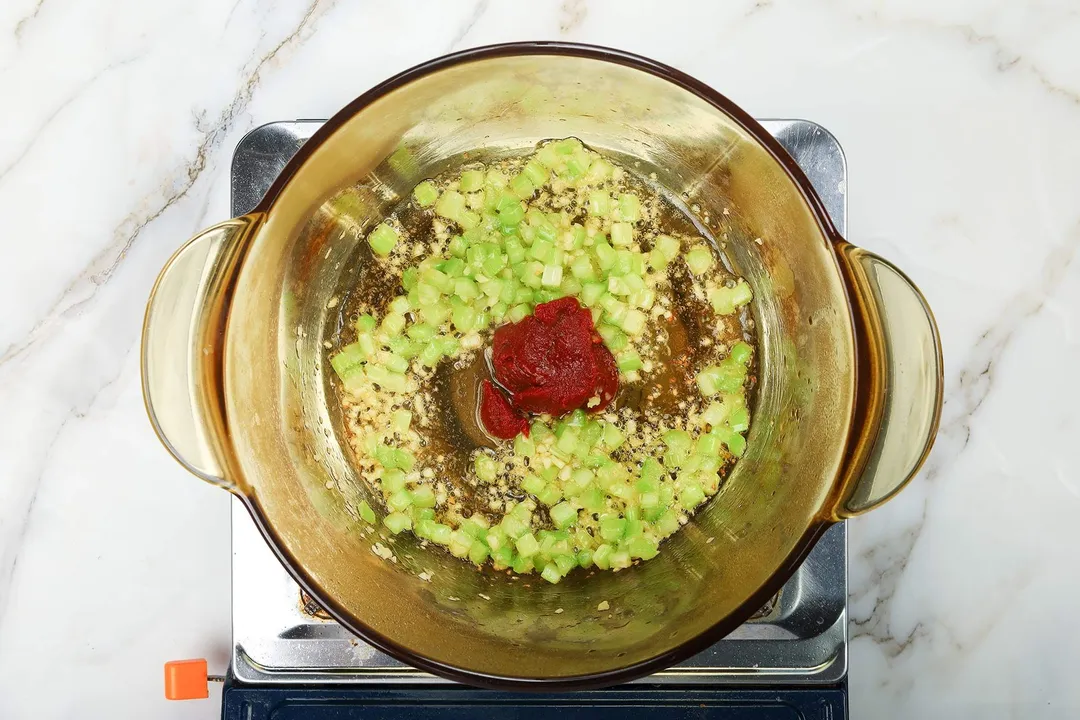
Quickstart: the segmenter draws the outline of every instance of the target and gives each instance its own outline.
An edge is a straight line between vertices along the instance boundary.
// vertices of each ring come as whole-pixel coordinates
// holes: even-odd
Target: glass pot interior
[[[593,678],[635,666],[672,662],[739,623],[767,599],[824,526],[848,435],[855,381],[851,312],[832,246],[794,181],[768,151],[737,120],[691,89],[649,71],[592,57],[565,55],[510,55],[456,62],[356,101],[309,142],[318,144],[258,212],[264,213],[241,268],[228,312],[223,379],[230,471],[267,536],[304,585],[338,618],[385,649],[428,669],[463,672],[469,677],[547,680]],[[409,532],[395,537],[362,536],[354,507],[362,497],[379,506],[352,469],[333,395],[325,346],[338,322],[329,299],[351,283],[358,242],[418,181],[469,160],[529,152],[540,140],[573,136],[645,175],[656,173],[659,183],[697,211],[753,291],[760,369],[748,449],[715,498],[663,547],[659,557],[621,573],[573,573],[558,585],[476,569],[438,549],[421,547]],[[388,562],[371,552],[376,539],[394,551],[397,562]]]

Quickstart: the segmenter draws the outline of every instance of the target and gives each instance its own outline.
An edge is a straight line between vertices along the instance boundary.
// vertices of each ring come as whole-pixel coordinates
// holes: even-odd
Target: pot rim
[[[594,689],[631,681],[676,664],[704,650],[739,627],[783,587],[834,521],[824,518],[816,519],[796,542],[790,554],[768,580],[740,606],[707,629],[669,651],[645,661],[602,672],[555,678],[515,677],[476,672],[438,662],[401,645],[370,628],[325,593],[281,543],[260,507],[257,497],[237,492],[266,542],[292,577],[326,612],[353,634],[386,654],[419,669],[450,680],[491,689],[541,692]],[[827,238],[833,242],[844,242],[806,175],[775,138],[742,109],[708,85],[676,69],[643,56],[603,46],[553,41],[529,41],[481,46],[441,56],[412,67],[384,81],[357,97],[322,125],[296,152],[249,215],[264,215],[270,211],[277,197],[310,155],[357,112],[396,89],[422,77],[459,64],[495,58],[532,55],[571,56],[618,64],[654,75],[700,97],[724,113],[767,150],[797,186]]]

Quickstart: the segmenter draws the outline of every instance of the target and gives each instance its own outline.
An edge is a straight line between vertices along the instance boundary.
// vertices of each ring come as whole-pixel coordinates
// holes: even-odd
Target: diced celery
[[[523,261],[526,256],[526,252],[520,241],[514,238],[509,238],[504,245],[504,249],[510,265],[515,265]]]
[[[448,549],[455,557],[464,558],[469,554],[474,540],[468,534],[461,530],[453,530],[451,536]]]
[[[659,495],[655,492],[642,492],[639,497],[639,504],[644,509],[650,509],[659,506]]]
[[[524,285],[533,289],[541,288],[542,276],[544,268],[543,264],[537,261],[531,261],[523,264],[523,272],[520,276],[521,281]]]
[[[388,336],[392,336],[400,334],[404,330],[406,323],[405,317],[397,312],[391,312],[386,315],[382,322],[382,328]]]
[[[456,329],[463,334],[469,332],[474,329],[477,317],[477,312],[471,307],[464,304],[453,309],[451,315],[451,320]]]
[[[589,512],[597,512],[603,508],[605,503],[605,499],[603,494],[599,488],[594,485],[590,485],[585,491],[579,494],[578,499],[582,506]]]
[[[599,266],[602,271],[608,271],[615,266],[616,258],[616,252],[605,241],[601,240],[594,245],[593,250]]]
[[[557,584],[562,578],[562,574],[556,564],[553,563],[546,566],[541,573],[541,577],[548,582],[552,584]]]
[[[636,537],[627,544],[627,551],[632,558],[639,558],[645,560],[655,557],[658,553],[658,544],[656,540],[646,537]]]
[[[526,212],[519,202],[511,204],[506,204],[498,211],[498,218],[499,222],[503,228],[514,228],[518,226],[524,218]]]
[[[389,255],[398,242],[400,237],[397,231],[386,223],[381,223],[368,235],[368,241],[373,252],[384,257]]]
[[[678,530],[680,526],[678,514],[672,509],[667,509],[653,524],[656,531],[662,538],[668,536]]]
[[[413,194],[418,204],[423,207],[429,207],[435,203],[439,194],[437,188],[431,181],[425,180],[417,185],[414,189]]]
[[[577,552],[576,559],[578,566],[585,568],[590,567],[593,563],[593,551],[588,548],[582,548]]]
[[[607,292],[614,296],[624,296],[629,294],[629,288],[620,277],[614,276],[608,277],[607,288]]]
[[[401,512],[391,512],[384,518],[383,523],[393,534],[398,534],[404,530],[412,528],[412,519],[407,515]]]
[[[549,509],[550,517],[557,528],[562,529],[566,528],[573,524],[577,518],[577,511],[573,506],[566,502],[561,502]]]
[[[475,299],[481,294],[475,281],[466,277],[461,277],[453,281],[453,294],[466,302]]]
[[[557,450],[565,455],[572,454],[576,447],[578,438],[576,430],[572,428],[568,428],[558,440],[555,446]]]
[[[534,442],[523,434],[518,434],[514,440],[514,454],[526,457],[531,456],[535,453],[536,447]]]
[[[494,458],[482,452],[478,452],[474,460],[474,468],[477,475],[482,481],[490,483],[494,481],[498,472],[498,466]]]
[[[406,479],[403,470],[392,468],[384,471],[380,481],[383,492],[391,494],[397,492],[405,487]]]
[[[644,366],[638,352],[631,350],[627,350],[619,355],[617,359],[617,366],[620,371],[625,373],[635,371],[640,369]]]
[[[353,343],[343,347],[340,352],[333,356],[330,361],[331,365],[339,377],[343,379],[348,372],[362,363],[369,357],[359,343]]]
[[[542,286],[547,287],[558,287],[562,281],[563,269],[561,265],[545,265],[541,281]]]
[[[709,293],[709,300],[715,312],[722,315],[730,314],[740,307],[750,302],[753,296],[750,287],[745,280],[741,280],[732,288],[717,288]]]
[[[449,243],[448,250],[452,256],[459,259],[465,257],[468,247],[468,242],[461,236],[454,236]]]
[[[420,310],[420,317],[427,323],[435,327],[441,326],[449,317],[450,313],[450,308],[441,302],[427,305],[421,305]]]
[[[680,465],[690,454],[692,441],[690,436],[686,431],[674,429],[666,432],[662,435],[662,439],[667,447],[664,458],[665,466]]]
[[[492,548],[491,554],[492,563],[495,570],[503,570],[509,567],[513,561],[513,550],[508,545],[497,548]]]
[[[653,248],[669,261],[677,257],[680,251],[680,241],[668,235],[659,235],[654,242]]]
[[[611,268],[611,273],[620,276],[626,275],[634,272],[634,263],[635,254],[627,250],[620,249],[616,251],[616,261],[614,267]]]
[[[409,327],[406,333],[409,338],[418,342],[429,342],[436,336],[436,331],[434,327],[425,323],[416,323]]]
[[[440,195],[435,205],[435,212],[440,216],[456,222],[460,216],[466,211],[466,198],[459,192],[450,190]]]
[[[747,408],[741,407],[732,411],[728,420],[728,424],[732,430],[738,433],[745,432],[749,426],[749,414]]]
[[[377,327],[378,323],[376,319],[371,314],[363,314],[356,320],[356,328],[358,333],[369,333]]]
[[[700,436],[695,442],[694,453],[706,456],[715,456],[719,453],[721,444],[719,440],[716,436],[707,433]]]
[[[369,504],[362,499],[357,506],[360,517],[366,522],[372,524],[376,522],[376,514]]]
[[[410,452],[400,449],[393,449],[394,459],[394,466],[408,472],[412,469],[415,463],[415,458]]]
[[[413,506],[419,508],[434,508],[436,503],[435,494],[431,487],[424,485],[420,485],[411,492]]]
[[[536,238],[554,243],[558,234],[557,227],[546,219],[545,219],[536,226]]]
[[[626,222],[635,222],[641,219],[640,199],[634,194],[630,193],[624,193],[619,195],[618,202],[618,207],[620,219]]]
[[[706,496],[704,492],[698,485],[688,485],[681,490],[679,494],[679,501],[682,507],[688,510],[692,509],[702,502]]]
[[[572,137],[552,142],[551,145],[556,153],[562,155],[572,155],[582,150],[583,146],[580,140]]]
[[[576,468],[572,471],[570,481],[565,485],[565,489],[568,494],[577,494],[584,491],[592,482],[595,476],[593,472],[586,468]]]
[[[589,258],[585,255],[581,255],[573,259],[570,266],[571,274],[576,278],[583,281],[592,280],[596,277],[595,271]]]
[[[546,506],[552,506],[558,503],[562,498],[562,493],[559,488],[553,485],[547,485],[540,493],[536,494],[537,499]]]
[[[484,186],[484,175],[483,171],[477,170],[470,170],[462,173],[460,180],[460,188],[462,192],[469,193],[479,190]]]
[[[542,263],[547,262],[550,258],[555,245],[549,240],[545,240],[541,238],[537,238],[533,243],[528,252],[528,256]]]
[[[622,538],[626,530],[627,522],[625,518],[617,517],[609,517],[600,519],[600,533],[602,538],[608,542],[616,542]]]
[[[511,565],[513,572],[520,575],[531,573],[534,569],[534,565],[531,558],[524,558],[519,555],[516,555]]]
[[[524,558],[530,558],[536,554],[540,549],[540,545],[535,536],[531,532],[527,532],[516,539],[515,544],[516,549],[519,555]]]
[[[403,511],[410,507],[412,503],[412,497],[408,490],[401,488],[390,496],[387,501],[388,505],[395,511]]]
[[[752,349],[750,345],[742,340],[733,345],[728,356],[734,361],[744,365],[748,363],[752,355]]]
[[[607,217],[611,210],[611,198],[608,193],[600,190],[595,190],[589,193],[587,205],[588,214],[593,216],[602,217]]]
[[[601,336],[609,350],[614,352],[618,352],[626,348],[628,342],[625,334],[619,329],[605,323],[602,323],[597,326],[597,331]]]
[[[647,316],[642,311],[633,308],[628,309],[622,321],[622,328],[629,334],[635,336],[641,335],[645,329],[647,321]]]
[[[412,414],[409,410],[400,409],[393,412],[391,418],[391,425],[394,430],[402,435],[407,432],[410,426],[412,418]]]
[[[610,559],[615,550],[613,546],[604,542],[598,546],[594,551],[592,557],[593,563],[599,568],[603,570],[611,569]]]
[[[745,451],[746,445],[745,438],[739,434],[726,428],[715,428],[709,432],[719,438],[721,442],[725,444],[732,455],[740,458]]]
[[[632,226],[628,223],[617,222],[612,224],[611,231],[611,240],[613,245],[618,246],[627,246],[631,244],[633,240],[633,231]]]
[[[532,311],[529,305],[525,304],[518,304],[509,309],[508,316],[510,321],[515,323],[520,321],[531,314]]]
[[[546,183],[549,178],[549,174],[540,163],[535,160],[530,160],[524,167],[522,172],[532,183],[534,186],[539,187]]]
[[[715,366],[710,366],[698,373],[696,377],[696,382],[700,392],[705,397],[710,397],[720,392],[718,387],[720,374],[719,368]]]
[[[581,300],[585,305],[590,307],[594,306],[605,292],[604,284],[592,282],[584,282],[581,293]]]
[[[524,490],[534,495],[538,495],[543,492],[546,484],[542,478],[534,474],[528,474],[522,481],[521,485]]]
[[[444,524],[438,523],[433,523],[429,538],[432,541],[442,545],[449,545],[451,541],[453,532],[452,528]]]
[[[714,260],[713,254],[710,249],[704,246],[696,246],[687,252],[685,256],[685,261],[689,270],[695,275],[700,276],[706,273],[713,266]]]
[[[367,375],[370,380],[390,392],[397,393],[404,392],[407,386],[407,379],[402,373],[394,372],[381,365],[368,364],[367,369]]]
[[[488,549],[482,541],[474,540],[470,548],[468,555],[469,560],[475,564],[482,565],[489,555]]]

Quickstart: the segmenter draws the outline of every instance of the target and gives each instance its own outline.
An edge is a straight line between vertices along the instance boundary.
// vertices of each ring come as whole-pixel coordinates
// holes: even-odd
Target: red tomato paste
[[[513,407],[503,393],[490,380],[484,379],[481,386],[480,411],[480,418],[484,427],[492,436],[502,439],[512,439],[519,433],[523,433],[528,437],[529,427],[525,414]]]
[[[499,437],[514,437],[506,434],[518,422],[524,423],[523,417],[506,413],[512,411],[559,416],[576,409],[583,408],[593,412],[601,410],[609,404],[618,390],[618,373],[614,358],[595,330],[590,311],[580,305],[575,298],[569,297],[537,305],[533,314],[516,323],[505,325],[495,331],[493,346],[493,365],[495,378],[509,394],[509,404],[496,387],[485,388],[481,400],[481,418],[490,433]]]

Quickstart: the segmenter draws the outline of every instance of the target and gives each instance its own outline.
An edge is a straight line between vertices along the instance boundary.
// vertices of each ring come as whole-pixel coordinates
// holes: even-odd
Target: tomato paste
[[[581,408],[595,412],[609,405],[618,390],[618,370],[614,359],[595,329],[590,312],[571,296],[535,306],[533,314],[516,323],[501,326],[494,334],[492,362],[496,381],[509,393],[509,404],[518,411],[556,416]],[[487,394],[494,406],[497,388]],[[499,411],[492,407],[488,411],[494,418]]]
[[[502,439],[512,439],[519,433],[529,434],[529,427],[525,414],[512,406],[504,394],[490,380],[484,379],[481,386],[480,411],[480,418],[484,427],[492,436]]]

